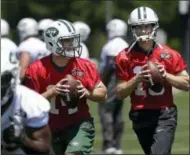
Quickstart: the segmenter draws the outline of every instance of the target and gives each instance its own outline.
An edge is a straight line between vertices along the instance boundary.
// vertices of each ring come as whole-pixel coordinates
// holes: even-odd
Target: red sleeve
[[[124,52],[121,52],[116,58],[116,75],[119,79],[128,81],[129,79],[129,74],[128,73],[130,72],[127,71],[128,69],[127,70],[128,66],[128,61],[123,58],[122,57],[122,53]]]
[[[187,66],[187,65],[181,56],[177,51],[172,51],[171,61],[170,59],[167,59],[165,62],[166,66],[166,70],[170,73],[172,74],[176,74],[184,70]]]
[[[38,82],[37,74],[36,74],[37,72],[34,66],[30,65],[26,71],[23,83],[24,83],[25,86],[39,93],[40,93],[40,86]]]
[[[100,75],[97,69],[96,65],[90,62],[89,63],[87,66],[87,70],[86,73],[88,73],[88,79],[86,79],[87,81],[87,85],[88,89],[92,90],[93,89],[98,85],[101,81]]]

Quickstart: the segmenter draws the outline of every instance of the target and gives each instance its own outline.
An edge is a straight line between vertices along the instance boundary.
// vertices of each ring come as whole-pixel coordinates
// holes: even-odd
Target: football
[[[77,99],[78,101],[79,96],[77,92],[76,88],[78,84],[76,80],[72,75],[68,74],[67,73],[66,77],[68,80],[68,81],[64,83],[70,85],[70,86],[69,90],[71,91],[64,96],[62,96],[62,98],[68,106],[72,108],[72,107],[76,107],[76,106],[78,102]]]
[[[75,78],[70,74],[67,74],[66,77],[68,80],[66,83],[66,84],[70,85],[70,90],[72,94],[73,90],[74,92],[77,86],[77,82]]]
[[[163,83],[164,80],[156,65],[154,62],[149,60],[147,63],[148,67],[149,70],[150,68],[150,73],[152,77],[153,83]]]

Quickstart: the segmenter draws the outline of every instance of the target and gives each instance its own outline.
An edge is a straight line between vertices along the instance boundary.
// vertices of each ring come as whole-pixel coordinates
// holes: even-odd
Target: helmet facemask
[[[75,35],[67,37],[60,37],[57,42],[56,44],[58,48],[57,49],[55,53],[59,55],[60,55],[71,58],[74,57],[80,57],[82,53],[82,48],[80,44],[80,35],[78,34]]]
[[[142,24],[136,25],[132,25],[131,28],[134,38],[135,36],[135,41],[138,42],[152,41],[155,40],[156,36],[156,33],[159,26],[158,23],[149,23],[147,24]],[[147,30],[139,30],[141,29],[146,29]],[[141,27],[141,26],[145,26],[142,28]],[[146,32],[141,32],[144,31]],[[143,33],[145,34],[142,34]]]

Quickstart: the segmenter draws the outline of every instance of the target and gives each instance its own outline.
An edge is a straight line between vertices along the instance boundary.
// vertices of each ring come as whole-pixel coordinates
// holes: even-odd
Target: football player
[[[16,55],[17,51],[17,46],[9,37],[10,26],[9,25],[7,21],[3,19],[1,19],[1,49],[8,49],[5,51],[8,51],[11,56],[11,58],[15,59],[11,61],[17,61]],[[2,53],[2,50],[1,51]]]
[[[1,116],[1,153],[4,154],[47,154],[50,149],[50,144],[51,134],[50,130],[48,126],[49,115],[50,105],[48,101],[40,95],[32,90],[26,87],[19,84],[19,67],[18,63],[12,62],[10,58],[9,52],[2,48],[1,57]]]
[[[129,115],[133,125],[133,129],[146,155],[147,154],[161,154],[159,155],[171,154],[171,150],[175,135],[177,123],[177,108],[174,102],[172,92],[172,87],[187,91],[189,90],[189,76],[186,70],[186,64],[178,52],[166,45],[161,45],[155,41],[156,33],[159,26],[159,22],[157,14],[149,7],[138,7],[132,11],[128,19],[128,23],[135,39],[129,48],[124,49],[116,58],[116,73],[119,79],[116,90],[118,98],[123,99],[129,96],[131,97],[131,110]],[[148,60],[155,62],[164,81],[163,83],[154,83],[154,85],[149,85],[151,79],[150,70],[148,69],[146,64]]]
[[[45,43],[38,38],[38,25],[35,19],[31,18],[24,18],[20,20],[17,26],[18,34],[19,34],[20,42],[21,42],[18,48],[18,52],[21,70],[20,73],[21,79],[23,79],[25,72],[25,71],[30,63],[34,62],[34,61],[43,57],[49,54],[50,54],[46,47]]]
[[[100,120],[102,125],[103,139],[103,146],[102,148],[104,153],[109,153],[122,154],[123,152],[121,148],[121,138],[124,128],[124,122],[122,118],[122,110],[123,100],[119,100],[116,98],[115,91],[116,84],[115,67],[115,58],[118,54],[119,52],[128,47],[128,43],[123,39],[125,37],[127,30],[127,25],[123,20],[119,19],[111,19],[113,20],[109,21],[106,27],[108,35],[108,41],[104,46],[102,49],[101,55],[100,66],[101,79],[108,89],[108,97],[105,103],[106,104],[99,104],[99,112]]]
[[[75,29],[78,34],[80,34],[80,44],[82,48],[82,52],[80,57],[85,59],[89,59],[89,52],[87,46],[86,47],[85,43],[87,40],[91,32],[91,30],[89,26],[85,23],[81,21],[77,21],[73,23]]]
[[[52,142],[54,152],[57,154],[77,155],[88,154],[92,151],[92,148],[94,140],[95,132],[93,120],[89,112],[89,108],[87,104],[87,99],[97,102],[97,101],[101,101],[106,99],[106,88],[101,81],[97,70],[95,65],[88,60],[80,58],[81,52],[80,39],[80,35],[76,33],[76,32],[72,23],[68,21],[64,20],[56,20],[45,32],[45,40],[47,47],[52,53],[52,54],[41,59],[31,64],[27,70],[26,75],[24,80],[24,84],[37,92],[41,94],[45,97],[50,100],[51,104],[50,117],[49,124],[53,135]],[[70,74],[77,79],[78,85],[76,89],[79,96],[78,101],[71,105],[64,101],[64,97],[69,91],[70,86],[66,84],[67,80],[66,75]]]

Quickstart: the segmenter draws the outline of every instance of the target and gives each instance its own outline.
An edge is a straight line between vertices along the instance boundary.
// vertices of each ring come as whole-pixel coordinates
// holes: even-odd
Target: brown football
[[[67,73],[66,77],[68,80],[68,81],[64,83],[70,85],[70,89],[69,87],[70,92],[71,93],[69,93],[65,96],[62,97],[62,100],[63,98],[65,102],[71,105],[71,107],[77,105],[77,101],[79,97],[78,93],[77,92],[76,88],[78,84],[76,80],[72,75],[68,74]]]
[[[78,84],[76,80],[71,74],[67,74],[66,77],[68,80],[66,83],[66,84],[70,85],[70,90],[71,92],[75,90],[77,86],[77,84]]]
[[[163,83],[163,78],[156,65],[154,62],[149,60],[147,63],[149,70],[150,68],[150,73],[152,77],[153,82],[156,83]]]

